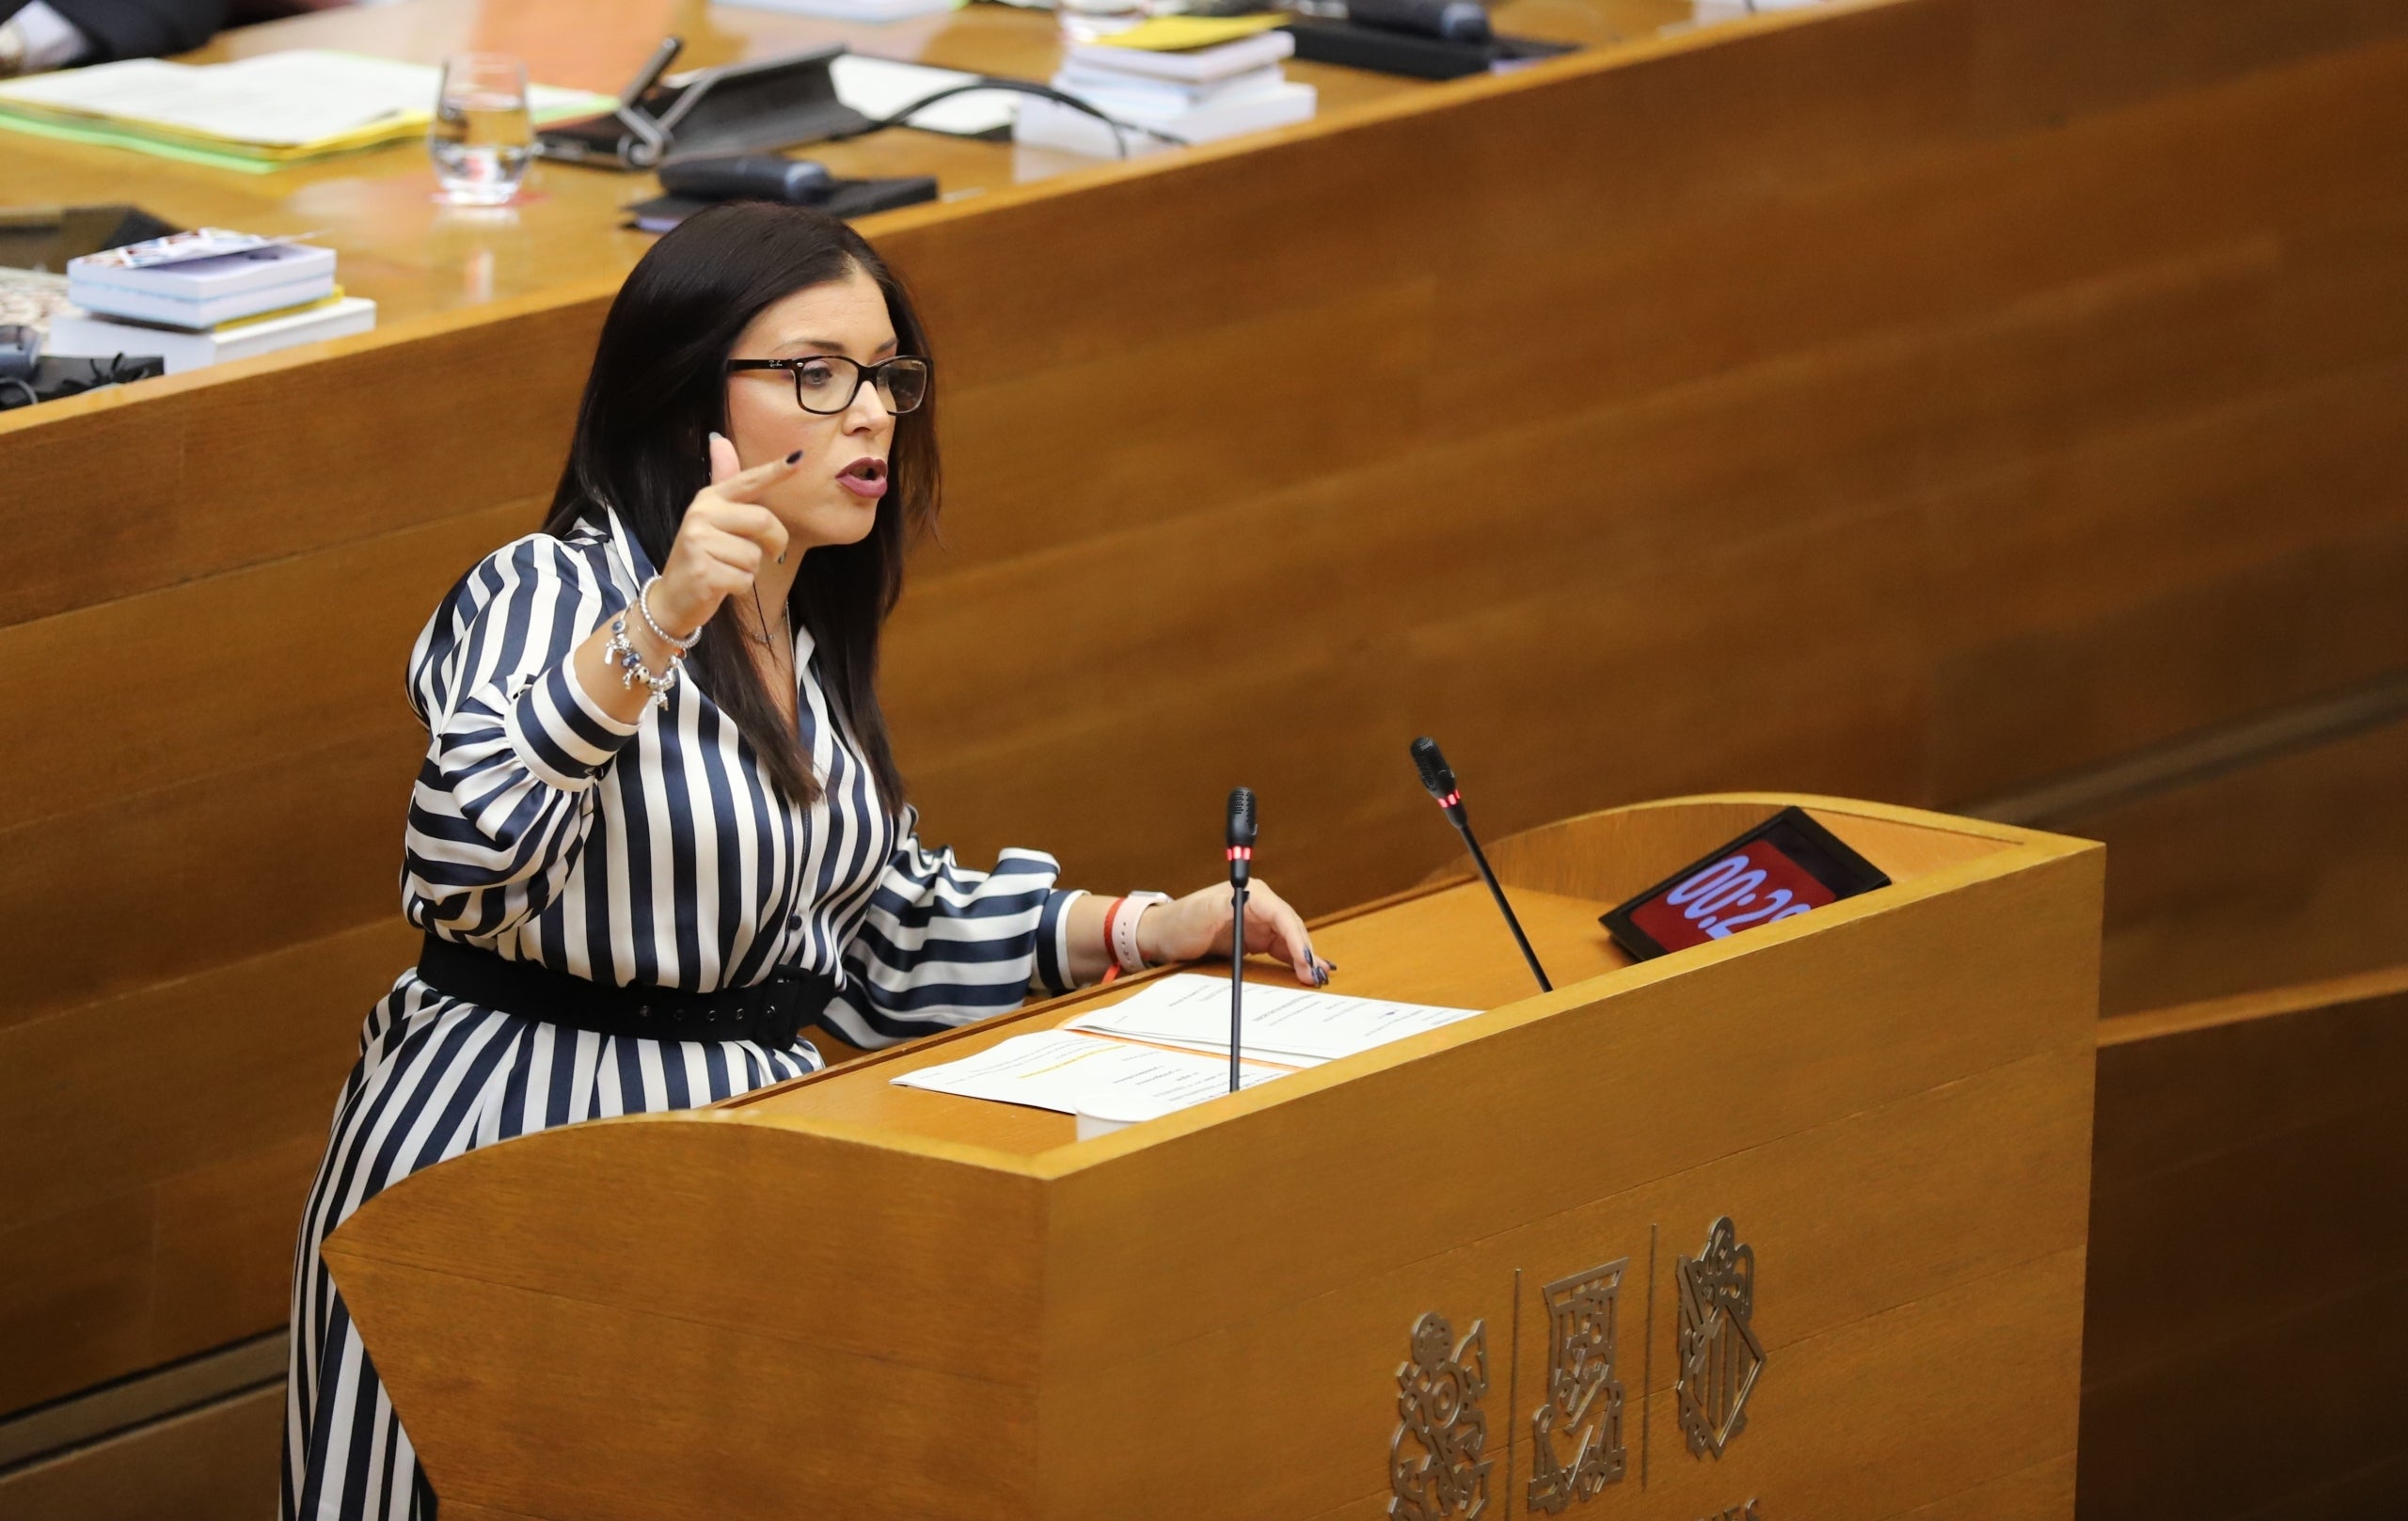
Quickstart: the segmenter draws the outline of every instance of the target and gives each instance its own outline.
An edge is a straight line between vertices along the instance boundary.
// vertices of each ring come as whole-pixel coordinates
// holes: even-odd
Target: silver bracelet
[[[682,655],[673,655],[665,673],[656,673],[651,671],[628,637],[626,616],[622,613],[614,618],[610,626],[611,636],[606,652],[606,663],[622,667],[622,688],[631,689],[640,679],[650,691],[652,706],[667,706],[667,692],[675,683],[682,668]]]
[[[700,642],[704,629],[698,626],[690,635],[681,639],[667,632],[649,610],[648,594],[651,588],[663,578],[656,574],[643,584],[636,600],[636,607],[645,625],[656,637],[680,654],[690,650]]]

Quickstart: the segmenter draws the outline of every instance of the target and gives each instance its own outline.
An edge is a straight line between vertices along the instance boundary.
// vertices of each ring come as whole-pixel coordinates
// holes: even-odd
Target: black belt
[[[818,972],[781,973],[759,984],[697,993],[656,985],[607,985],[427,935],[418,968],[420,979],[437,992],[515,1015],[609,1036],[683,1040],[752,1040],[773,1048],[792,1045],[804,1026],[818,1019],[836,991],[833,976]]]

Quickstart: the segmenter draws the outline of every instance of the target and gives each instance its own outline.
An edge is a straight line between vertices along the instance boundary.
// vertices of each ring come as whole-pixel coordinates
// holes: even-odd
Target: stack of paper
[[[263,172],[333,154],[422,136],[431,122],[440,78],[436,67],[335,52],[304,50],[266,55],[204,67],[137,58],[0,83],[0,128],[110,146],[250,172]],[[610,97],[538,85],[529,88],[531,115],[537,124],[610,110]]]
[[[1286,1066],[1315,1066],[1475,1016],[1481,1011],[1342,996],[1309,989],[1287,990],[1248,986],[1243,1006],[1242,1054]],[[1226,1054],[1228,1045],[1230,1001],[1228,983],[1221,978],[1182,974],[1149,983],[1127,1000],[1070,1021],[1064,1028],[1097,1035]]]
[[[366,330],[374,324],[375,305],[362,298],[346,298],[335,280],[336,258],[331,250],[206,228],[86,256],[69,262],[69,296],[83,310],[61,313],[50,323],[49,351],[65,356],[158,356],[170,372]]]
[[[969,1058],[906,1073],[890,1080],[898,1085],[1072,1113],[1103,1107],[1167,1113],[1228,1092],[1229,985],[1222,978],[1182,974],[1152,982],[1117,1005],[1079,1017],[1057,1030],[1013,1038]],[[1248,985],[1244,1004],[1243,1061],[1245,1086],[1476,1016],[1480,1011]]]
[[[1179,52],[1149,46],[1143,27],[1095,42],[1071,46],[1052,85],[1114,119],[1149,132],[1118,131],[1094,118],[1055,103],[1034,99],[1022,103],[1015,131],[1016,141],[1102,156],[1137,152],[1172,144],[1205,142],[1310,119],[1318,99],[1312,87],[1286,79],[1279,61],[1293,55],[1293,36],[1286,31],[1262,31],[1232,40]]]
[[[1074,1114],[1104,1096],[1138,1101],[1164,1114],[1228,1092],[1228,1059],[1055,1030],[1011,1038],[967,1059],[906,1073],[891,1080],[894,1085]],[[1287,1068],[1244,1062],[1244,1085],[1251,1086],[1285,1074]]]
[[[831,74],[839,101],[874,120],[885,119],[942,89],[979,83],[980,75],[848,52],[831,60]],[[916,113],[904,124],[917,130],[965,136],[983,136],[1004,133],[1011,126],[1020,94],[1001,89],[975,91],[951,96]]]

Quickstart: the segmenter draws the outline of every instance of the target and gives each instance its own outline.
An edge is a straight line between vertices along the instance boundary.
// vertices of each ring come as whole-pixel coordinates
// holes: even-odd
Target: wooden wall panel
[[[422,751],[424,741],[406,705],[406,665],[411,643],[448,587],[496,545],[534,529],[544,511],[538,499],[524,499],[348,544],[324,554],[274,560],[252,568],[0,628],[0,704],[31,708],[45,691],[73,690],[76,702],[52,705],[46,722],[0,733],[0,771],[15,784],[0,796],[0,836],[34,820],[117,808],[123,800],[200,777],[254,768],[283,753],[369,734],[397,738],[404,751]],[[229,689],[230,673],[257,673],[257,688]]]
[[[284,1312],[292,1243],[337,1094],[370,1005],[410,958],[414,936],[393,917],[363,927],[121,997],[0,1028],[0,1342],[23,1353],[0,1359],[0,1408],[12,1409],[66,1394],[89,1383],[237,1339],[277,1323]]]
[[[2064,821],[2054,827],[2108,844],[2108,900],[2101,1008],[2124,1013],[2242,990],[2272,988],[2374,969],[2400,961],[2408,911],[2408,721],[2387,726],[2111,809]]]
[[[1957,803],[2408,665],[2397,576],[2408,559],[2408,14],[2363,0],[1896,0],[1590,53],[1534,73],[1415,93],[1278,135],[895,214],[870,228],[923,296],[946,379],[950,516],[894,627],[886,690],[930,832],[975,858],[1007,843],[1055,849],[1076,879],[1179,888],[1210,872],[1221,793],[1244,781],[1265,796],[1265,876],[1316,911],[1392,890],[1454,853],[1404,768],[1402,742],[1424,728],[1448,740],[1484,826],[1500,832],[1647,795],[1749,784]],[[410,633],[469,555],[530,528],[551,484],[610,282],[599,279],[341,342],[0,418],[0,701],[51,716],[0,741],[0,915],[32,951],[0,957],[0,1037],[391,919],[399,823],[418,748],[396,680]],[[293,989],[293,1017],[349,1025],[407,948],[390,943]],[[2177,851],[2117,847],[2119,901],[2145,905],[2197,873]],[[2171,949],[2118,987],[2208,990],[2239,961]],[[82,1068],[59,1134],[98,1155],[110,1074]],[[323,1031],[293,1045],[291,1093],[329,1093],[348,1052]],[[247,1033],[213,1022],[188,1086],[258,1060]],[[281,1158],[325,1126],[312,1096],[240,1155]],[[2289,802],[2303,851],[2376,816]],[[177,1175],[166,1145],[127,1152],[112,1199]],[[198,1146],[213,1111],[166,1099],[146,1133]],[[280,1231],[222,1277],[248,1304],[287,1249]],[[94,1265],[127,1307],[182,1290]],[[158,1340],[94,1331],[107,1371]]]
[[[296,554],[307,554],[500,501],[551,494],[610,285],[577,302],[518,302],[467,318],[422,323],[409,335],[365,334],[304,356],[272,356],[59,403],[71,414],[53,419],[49,407],[0,414],[0,530],[14,551],[0,586],[0,626]],[[559,363],[529,362],[534,355],[562,356]]]
[[[2395,1371],[2408,1353],[2408,1234],[2394,1205],[2408,1180],[2408,974],[2398,971],[2104,1021],[2100,1029],[2085,1331],[2079,1513],[2087,1521],[2180,1514],[2208,1520],[2393,1513],[2408,1502],[2408,1408],[2396,1397]]]
[[[283,1386],[279,1383],[227,1398],[0,1476],[0,1521],[253,1521],[274,1513],[277,1500],[277,1457],[283,1412]]]

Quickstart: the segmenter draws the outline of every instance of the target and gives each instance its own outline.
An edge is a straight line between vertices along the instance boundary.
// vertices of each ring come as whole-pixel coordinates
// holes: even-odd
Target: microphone
[[[1434,739],[1423,736],[1413,740],[1410,751],[1421,782],[1466,844],[1481,876],[1492,895],[1534,977],[1543,990],[1552,991],[1552,987],[1469,825],[1458,784]]]
[[[1226,836],[1232,895],[1230,1035],[1229,1039],[1229,1092],[1236,1093],[1241,1085],[1243,966],[1244,952],[1244,915],[1252,853],[1257,835],[1256,799],[1249,788],[1240,787],[1231,791],[1228,800]]]

